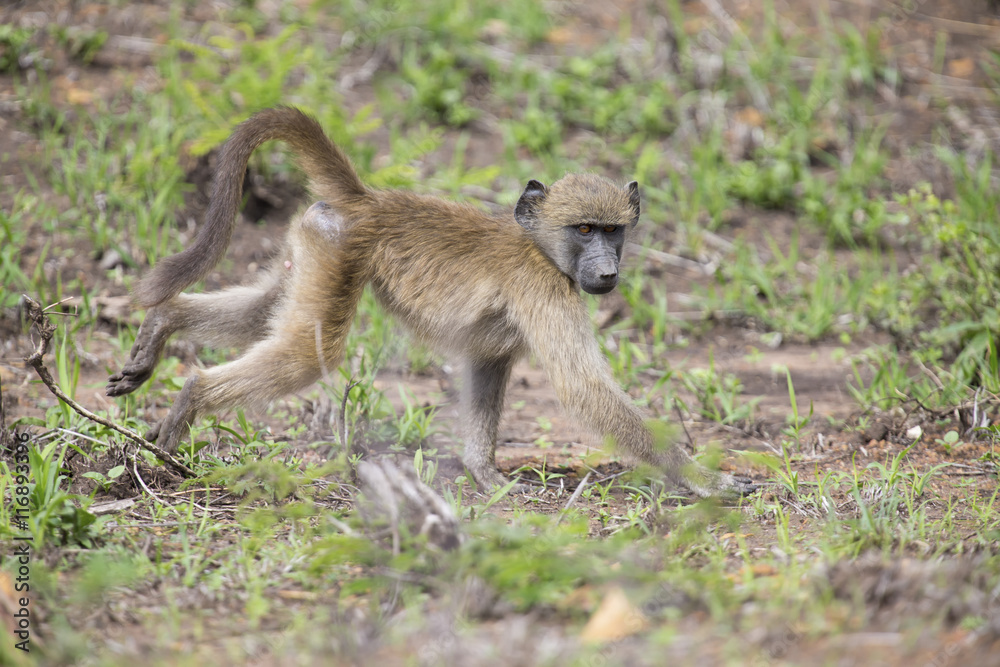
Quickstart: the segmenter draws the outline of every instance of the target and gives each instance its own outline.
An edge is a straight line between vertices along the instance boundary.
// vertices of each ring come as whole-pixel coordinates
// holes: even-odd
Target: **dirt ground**
[[[886,411],[862,410],[846,388],[854,376],[848,358],[877,340],[877,333],[862,339],[806,343],[789,338],[770,348],[752,321],[709,320],[702,333],[657,362],[662,369],[706,367],[711,357],[719,369],[737,375],[743,384],[743,400],[757,400],[754,421],[723,426],[685,414],[685,436],[701,444],[717,443],[728,450],[770,451],[791,413],[784,367],[791,373],[802,415],[812,407],[815,416],[802,437],[803,454],[794,466],[801,471],[844,470],[886,460],[907,446],[906,430],[921,424],[928,444],[947,431],[909,404]],[[900,11],[882,46],[896,56],[904,80],[898,91],[884,90],[878,111],[888,122],[887,142],[894,155],[886,171],[895,192],[926,180],[945,196],[951,187],[933,154],[934,127],[950,126],[952,141],[966,150],[1000,149],[1000,108],[978,63],[986,48],[1000,45],[1000,14],[985,0],[918,3],[913,11]],[[14,3],[0,9],[0,24],[55,20],[62,24],[97,26],[112,36],[88,67],[67,58],[49,65],[52,97],[72,114],[74,108],[92,108],[97,99],[111,100],[124,81],[146,78],[169,11],[169,2],[131,3],[113,10],[101,3],[43,0]],[[606,477],[623,468],[600,448],[600,441],[564,415],[542,369],[524,361],[514,369],[497,452],[498,465],[506,472],[545,461],[550,471],[565,472],[566,493],[585,475],[584,461]],[[99,411],[110,405],[103,392],[106,379],[125,359],[112,342],[121,321],[138,322],[129,306],[126,287],[98,268],[102,258],[76,241],[76,250],[48,257],[42,270],[53,280],[81,276],[90,293],[99,295],[100,324],[79,353],[82,362],[78,398],[85,407]],[[460,473],[456,371],[448,365],[417,374],[393,367],[382,370],[377,383],[400,408],[396,385],[403,382],[423,404],[438,406],[444,430],[431,439],[443,452],[440,479],[452,479]],[[277,194],[281,205],[252,197],[267,223],[240,225],[223,269],[208,277],[207,288],[240,282],[270,258],[289,214],[304,200],[301,189],[291,186]],[[0,374],[7,419],[42,414],[55,400],[22,363],[34,344],[13,311],[0,313]],[[19,92],[9,74],[0,75],[0,206],[9,203],[17,190],[31,185],[28,169],[37,171],[42,149],[37,139],[18,122]],[[884,616],[859,645],[831,645],[824,640],[797,643],[784,657],[791,664],[808,664],[810,654],[843,654],[843,664],[870,664],[881,655],[887,664],[897,664],[893,646],[880,646],[878,631],[891,626],[890,604]],[[580,1],[576,20],[569,27],[583,45],[617,23],[622,12],[642,17],[641,3]],[[724,236],[761,241],[765,233],[786,244],[797,224],[787,213],[747,209],[731,222]],[[948,450],[932,443],[910,453],[907,462],[922,470],[944,461],[972,465],[990,446],[972,443]],[[660,265],[647,258],[648,268],[670,280],[671,311],[685,311],[684,296],[713,278]],[[945,497],[955,494],[990,494],[996,488],[994,479],[959,469],[955,474],[937,478],[935,490]],[[184,217],[200,218],[212,175],[210,157],[189,170],[192,189]],[[814,3],[788,0],[774,3],[783,20],[807,34],[818,29]],[[469,166],[491,165],[500,141],[496,133],[473,129],[467,159]],[[870,2],[823,2],[831,15],[862,25],[879,9]],[[21,253],[24,267],[34,267],[47,245],[71,246],[38,227]],[[737,0],[724,4],[752,39],[758,3]],[[765,481],[766,470],[730,455],[722,467]],[[704,2],[682,3],[689,21],[716,21]],[[352,92],[347,105],[355,109],[376,100],[371,86],[363,83]],[[773,528],[759,527],[749,537],[751,549],[768,549],[774,542]],[[312,408],[310,390],[278,404],[307,416]],[[970,664],[1000,664],[991,647],[978,646],[968,654]],[[566,499],[555,491],[531,505],[534,510],[558,512]],[[935,40],[946,33],[945,74],[934,74]],[[185,364],[197,364],[197,350],[177,343],[169,350]],[[948,90],[954,104],[945,109],[931,104],[931,90]],[[803,248],[820,248],[823,236],[800,229]],[[928,648],[961,640],[959,634],[924,638]],[[388,130],[378,130],[372,138],[383,155],[389,140]],[[622,298],[613,294],[602,301],[601,312],[613,313]],[[453,137],[439,151],[442,161],[449,159]],[[522,501],[513,499],[499,511],[510,512]],[[500,623],[494,632],[511,634],[511,626]],[[59,210],[69,204],[49,192]],[[541,449],[536,442],[544,435],[553,442]],[[551,420],[551,430],[540,427],[539,417]],[[601,532],[595,513],[592,532]],[[185,20],[198,21],[197,8]]]

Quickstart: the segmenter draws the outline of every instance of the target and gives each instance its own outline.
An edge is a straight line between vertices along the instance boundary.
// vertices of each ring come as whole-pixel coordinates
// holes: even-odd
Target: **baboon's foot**
[[[485,494],[490,494],[502,488],[511,482],[512,480],[494,468],[485,468],[480,470],[474,470],[470,469],[479,491]],[[517,483],[510,489],[509,494],[526,494],[533,491],[533,486],[522,483]]]
[[[151,377],[155,363],[147,366],[143,359],[139,364],[127,363],[120,372],[110,376],[106,388],[106,395],[112,397],[122,396],[133,392],[143,384]]]
[[[148,431],[144,435],[145,440],[156,443],[160,448],[170,454],[176,454],[181,444],[181,436],[188,431],[185,424],[179,425],[175,425],[176,419],[171,419],[173,415],[173,409],[166,417],[158,422]]]
[[[119,372],[109,377],[106,394],[113,397],[126,395],[134,391],[151,377],[159,360],[167,340],[172,332],[167,319],[159,310],[154,308],[147,315],[140,327],[130,353],[130,359]]]
[[[157,443],[159,447],[171,454],[175,454],[179,448],[183,438],[189,434],[191,425],[198,413],[195,394],[199,376],[195,375],[189,378],[175,400],[173,405],[165,418],[150,429],[145,436],[146,440]]]
[[[175,420],[170,420],[174,412],[171,412],[163,419],[157,423],[148,431],[144,435],[144,439],[150,442],[156,443],[161,449],[174,456],[180,447],[182,435],[188,432],[187,424],[182,424],[178,427],[174,426]]]
[[[164,420],[157,423],[144,435],[144,439],[150,442],[155,442],[158,440],[162,425]]]

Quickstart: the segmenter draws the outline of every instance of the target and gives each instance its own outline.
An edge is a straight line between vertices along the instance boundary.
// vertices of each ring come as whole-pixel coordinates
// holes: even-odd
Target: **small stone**
[[[116,249],[110,249],[103,254],[98,267],[103,270],[110,270],[115,268],[124,264],[121,254]]]

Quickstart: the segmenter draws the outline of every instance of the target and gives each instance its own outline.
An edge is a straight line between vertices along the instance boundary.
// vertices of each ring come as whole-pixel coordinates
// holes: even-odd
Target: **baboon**
[[[109,379],[107,394],[116,397],[133,391],[150,377],[168,337],[176,332],[203,343],[249,347],[237,360],[192,374],[167,415],[147,436],[168,451],[175,452],[196,416],[236,406],[259,407],[310,384],[342,363],[345,341],[364,287],[370,284],[377,301],[417,336],[443,352],[462,356],[466,363],[463,397],[466,418],[464,462],[480,487],[488,489],[508,482],[495,466],[494,452],[506,387],[515,361],[531,353],[540,361],[567,411],[610,439],[632,460],[657,466],[668,478],[701,496],[747,494],[755,488],[751,481],[697,465],[680,446],[657,447],[640,411],[616,383],[595,336],[580,289],[593,294],[607,293],[616,286],[622,249],[640,216],[640,195],[636,181],[621,187],[597,175],[569,174],[549,187],[529,180],[510,217],[490,215],[473,206],[396,190],[375,190],[364,185],[344,153],[332,143],[314,119],[291,107],[262,110],[238,126],[220,152],[213,193],[204,223],[192,246],[161,261],[134,290],[135,302],[148,309],[125,367]],[[289,143],[320,201],[292,221],[281,256],[258,283],[207,294],[180,294],[203,277],[223,258],[235,227],[246,167],[253,151],[269,139]]]

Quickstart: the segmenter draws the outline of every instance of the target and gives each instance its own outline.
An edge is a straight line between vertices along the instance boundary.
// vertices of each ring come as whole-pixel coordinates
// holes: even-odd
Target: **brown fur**
[[[172,332],[218,343],[251,345],[244,355],[233,362],[195,373],[188,381],[166,419],[152,433],[166,450],[175,451],[195,416],[239,405],[258,406],[310,384],[342,362],[345,340],[364,286],[370,283],[379,302],[423,340],[467,360],[465,463],[479,483],[490,488],[506,481],[495,468],[494,449],[507,381],[514,361],[532,352],[545,368],[560,399],[570,413],[612,439],[632,460],[650,463],[700,495],[750,491],[750,482],[699,467],[677,446],[657,450],[641,413],[616,383],[597,343],[577,282],[578,262],[573,239],[580,224],[622,231],[597,249],[604,272],[616,271],[623,243],[639,215],[638,190],[634,183],[623,188],[595,175],[570,175],[547,188],[533,180],[517,208],[517,219],[489,216],[475,207],[400,191],[372,191],[363,185],[343,153],[330,142],[314,120],[291,107],[263,111],[237,127],[220,156],[216,187],[204,228],[190,249],[162,261],[135,291],[138,303],[152,307],[140,330],[129,363],[109,381],[109,395],[128,394],[148,378]],[[289,143],[312,181],[313,193],[324,199],[292,222],[284,256],[259,284],[206,295],[179,294],[202,276],[223,256],[233,232],[247,160],[254,149],[271,138]]]

